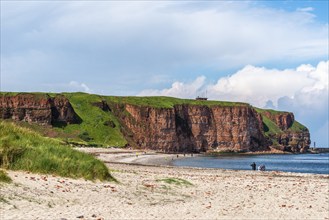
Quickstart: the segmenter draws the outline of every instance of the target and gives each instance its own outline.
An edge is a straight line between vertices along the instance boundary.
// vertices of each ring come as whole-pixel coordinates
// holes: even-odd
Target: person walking
[[[251,164],[250,165],[252,168],[252,170],[256,170],[256,163],[254,162]]]

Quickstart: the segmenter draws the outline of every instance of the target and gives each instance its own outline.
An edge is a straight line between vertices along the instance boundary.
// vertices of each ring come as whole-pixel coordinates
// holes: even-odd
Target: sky
[[[270,1],[34,1],[1,1],[1,68],[0,87],[1,91],[13,91],[70,92],[79,91],[107,95],[136,95],[140,96],[161,95],[185,98],[194,98],[198,95],[206,95],[213,100],[219,100],[247,102],[257,107],[293,112],[296,119],[305,125],[310,129],[312,141],[318,146],[328,147],[328,68],[329,62],[328,1],[315,0],[295,1],[291,0],[283,1],[274,0]]]

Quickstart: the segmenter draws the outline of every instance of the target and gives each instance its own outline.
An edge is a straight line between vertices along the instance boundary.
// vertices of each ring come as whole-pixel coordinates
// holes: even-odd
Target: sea
[[[227,156],[204,156],[188,157],[178,160],[173,161],[173,165],[176,166],[199,167],[204,168],[216,168],[236,170],[251,170],[250,164],[255,162],[258,168],[259,165],[265,165],[267,171],[278,171],[291,172],[302,173],[325,174],[329,174],[329,153],[321,153],[319,154],[282,154],[260,155],[249,155]]]

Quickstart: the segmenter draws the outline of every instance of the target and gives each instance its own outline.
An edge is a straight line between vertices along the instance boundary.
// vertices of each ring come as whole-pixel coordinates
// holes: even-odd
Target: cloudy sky
[[[38,91],[49,92],[80,91],[108,95],[161,95],[190,98],[207,93],[210,99],[248,102],[255,106],[295,112],[296,119],[310,128],[312,141],[316,141],[318,146],[328,146],[328,36],[328,1],[317,0],[291,1],[279,1],[144,1],[1,1],[1,91]]]

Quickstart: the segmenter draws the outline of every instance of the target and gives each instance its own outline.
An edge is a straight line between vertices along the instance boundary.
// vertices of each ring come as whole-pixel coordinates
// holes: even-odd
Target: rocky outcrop
[[[251,106],[247,105],[228,107],[215,106],[211,107],[204,105],[175,105],[174,108],[162,108],[142,107],[131,105],[120,105],[116,104],[114,113],[118,116],[125,128],[125,132],[139,147],[153,149],[168,152],[202,152],[210,150],[224,150],[247,151],[265,150],[268,149],[269,143],[262,131],[262,121],[261,117]]]
[[[107,111],[111,111],[111,110],[106,101],[105,100],[101,100],[103,101],[93,103],[93,106],[95,106],[106,112]]]
[[[270,110],[266,110],[262,112],[262,114],[276,124],[282,131],[275,134],[269,134],[270,139],[272,139],[272,146],[277,149],[284,151],[302,153],[306,152],[309,148],[311,142],[310,139],[310,133],[306,127],[297,129],[293,129],[293,125],[295,121],[293,113],[287,112],[279,112]]]
[[[276,148],[283,151],[301,153],[306,153],[309,148],[311,142],[310,139],[310,135],[307,129],[306,131],[300,132],[287,131],[287,132],[275,135],[273,137],[277,142],[279,144],[274,147]]]
[[[19,94],[12,96],[2,95],[0,99],[0,115],[2,119],[12,119],[18,121],[34,122],[41,124],[72,123],[79,123],[81,119],[79,117],[75,112],[67,98],[61,95],[58,95],[52,98],[48,95],[44,94],[31,94],[25,93],[23,94]]]
[[[293,113],[287,112],[279,112],[281,113],[275,112],[276,113],[269,111],[265,111],[264,114],[266,116],[274,122],[280,129],[284,131],[291,127],[294,121],[294,117]]]

